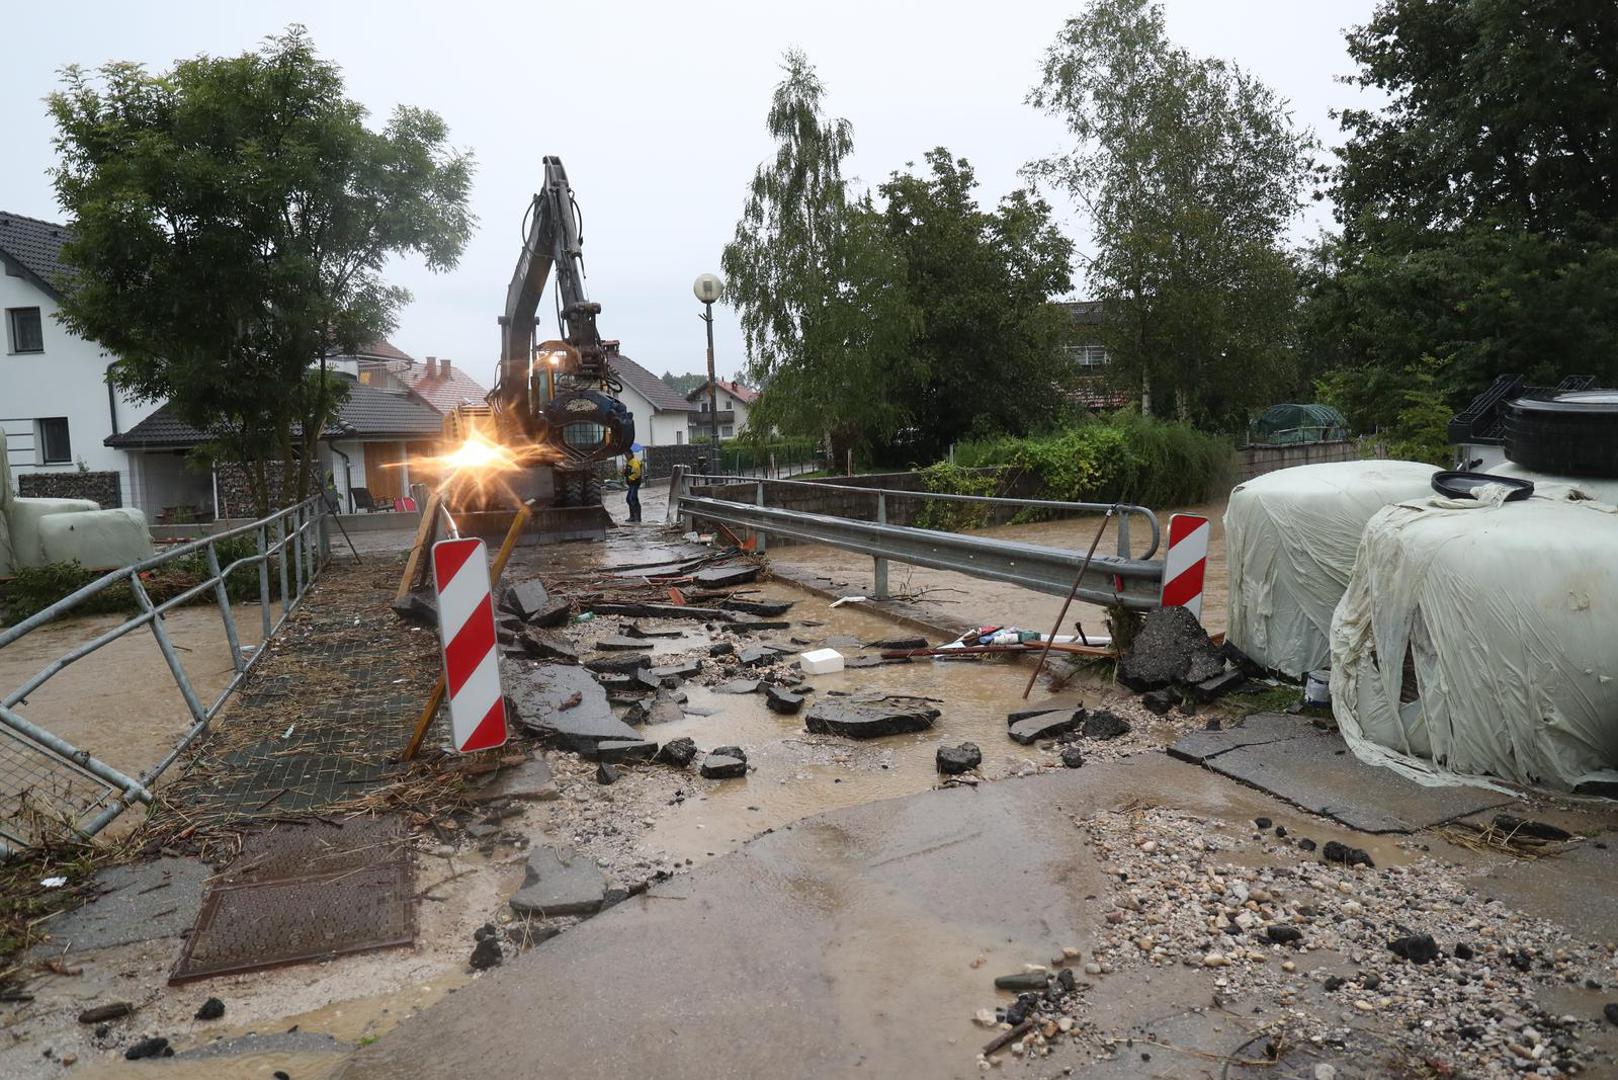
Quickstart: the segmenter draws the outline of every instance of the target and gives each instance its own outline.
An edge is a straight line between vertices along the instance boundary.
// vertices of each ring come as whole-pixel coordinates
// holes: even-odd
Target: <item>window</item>
[[[709,404],[707,400],[703,400],[700,406],[700,410],[703,414],[709,412]]]
[[[43,352],[43,347],[41,314],[39,307],[7,309],[8,347],[12,353]]]
[[[39,449],[41,464],[62,464],[72,462],[72,457],[67,418],[41,418],[36,421],[37,429],[36,445]]]
[[[721,438],[729,438],[733,436],[734,432],[733,425],[724,425],[721,429]]]
[[[675,433],[676,437],[676,445],[681,445],[684,441],[684,432],[677,429]]]

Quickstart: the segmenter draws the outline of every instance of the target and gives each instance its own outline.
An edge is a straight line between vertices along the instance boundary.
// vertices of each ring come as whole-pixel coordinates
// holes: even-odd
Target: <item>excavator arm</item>
[[[504,313],[500,318],[502,345],[496,386],[488,397],[502,442],[528,448],[561,468],[574,468],[621,453],[634,439],[632,416],[612,395],[619,391],[609,361],[617,350],[617,342],[602,340],[595,321],[601,306],[589,300],[584,285],[581,217],[560,158],[544,157],[544,181],[525,218],[523,243],[507,293]],[[552,274],[556,280],[561,340],[537,342],[538,310]],[[569,442],[569,435],[581,431],[601,438]]]

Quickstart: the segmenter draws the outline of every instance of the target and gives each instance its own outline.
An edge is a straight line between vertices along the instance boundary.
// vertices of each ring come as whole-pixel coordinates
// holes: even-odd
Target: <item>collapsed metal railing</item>
[[[63,654],[0,699],[0,858],[39,842],[47,830],[59,828],[85,836],[94,835],[135,802],[152,803],[151,785],[206,728],[266,649],[266,645],[298,605],[331,556],[325,500],[317,496],[256,521],[225,530],[112,571],[0,633],[1,650],[108,589],[126,583],[140,612]],[[193,723],[164,757],[136,779],[20,716],[15,709],[63,669],[143,626],[149,626]],[[233,675],[210,704],[201,700],[164,625],[164,615],[212,589],[232,659]],[[256,565],[261,636],[258,646],[242,646],[227,582],[238,571]],[[202,551],[208,577],[171,598],[154,603],[141,576]],[[243,536],[255,539],[255,552],[220,567],[218,544]],[[277,615],[271,587],[272,562],[278,575],[280,609]]]
[[[1093,603],[1142,610],[1157,607],[1160,601],[1164,563],[1153,558],[1160,544],[1158,517],[1149,509],[1132,503],[1117,505],[1116,555],[1096,554],[1087,566],[1083,551],[887,523],[888,503],[897,498],[1094,514],[1114,510],[1113,504],[950,494],[795,480],[781,480],[688,473],[678,468],[671,482],[669,515],[689,526],[698,518],[753,531],[756,550],[764,551],[768,534],[830,545],[874,557],[874,592],[877,599],[888,599],[888,564],[890,560],[1004,582],[1066,597],[1083,569],[1077,597]],[[875,522],[768,505],[770,489],[785,486],[817,492],[850,492],[874,498]],[[693,490],[745,486],[754,487],[752,504],[697,493]],[[1131,555],[1131,518],[1141,517],[1151,532],[1144,555]]]

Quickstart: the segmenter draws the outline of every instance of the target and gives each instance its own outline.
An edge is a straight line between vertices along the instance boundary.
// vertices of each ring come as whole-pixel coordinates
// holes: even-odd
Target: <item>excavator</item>
[[[617,397],[622,390],[611,365],[620,343],[601,338],[596,321],[602,307],[587,298],[582,251],[582,217],[560,158],[545,156],[543,185],[533,198],[523,222],[523,240],[500,319],[501,349],[497,378],[483,405],[462,405],[445,418],[445,440],[461,448],[446,456],[453,470],[445,491],[450,512],[465,533],[502,536],[521,502],[534,511],[521,541],[529,544],[603,538],[612,521],[602,506],[593,464],[625,453],[635,440],[633,416]],[[538,308],[554,273],[559,337],[538,342]]]

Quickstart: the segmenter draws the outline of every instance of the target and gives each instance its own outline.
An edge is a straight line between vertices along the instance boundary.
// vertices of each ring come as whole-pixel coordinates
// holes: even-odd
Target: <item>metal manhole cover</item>
[[[195,927],[170,978],[171,983],[333,957],[349,953],[412,943],[416,933],[410,851],[398,819],[351,819],[340,828],[322,824],[279,826],[250,835],[236,864],[205,897]]]

